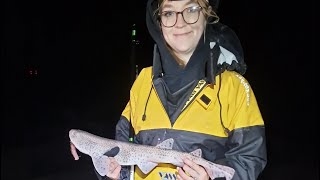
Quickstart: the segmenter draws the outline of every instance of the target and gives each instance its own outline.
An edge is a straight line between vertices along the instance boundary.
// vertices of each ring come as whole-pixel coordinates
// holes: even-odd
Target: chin
[[[174,49],[175,49],[179,52],[183,52],[188,51],[193,48],[192,47],[191,45],[188,45],[188,43],[181,42],[181,43],[176,45]]]
[[[176,48],[177,52],[187,52],[191,49],[189,48],[177,48],[177,50]]]

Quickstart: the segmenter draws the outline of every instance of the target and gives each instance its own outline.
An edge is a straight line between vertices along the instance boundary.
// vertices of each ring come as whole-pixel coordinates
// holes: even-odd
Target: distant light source
[[[34,68],[27,68],[26,73],[27,71],[27,76],[29,77],[33,77],[38,76],[38,69]]]

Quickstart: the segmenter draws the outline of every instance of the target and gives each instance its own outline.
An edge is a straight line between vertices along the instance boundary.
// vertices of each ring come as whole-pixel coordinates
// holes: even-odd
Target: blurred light
[[[27,76],[32,77],[38,76],[38,69],[32,68],[27,68],[26,72],[27,74]]]

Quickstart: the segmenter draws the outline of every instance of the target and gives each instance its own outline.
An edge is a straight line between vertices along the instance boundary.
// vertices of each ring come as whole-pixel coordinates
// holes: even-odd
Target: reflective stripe
[[[197,85],[194,89],[189,98],[186,102],[183,108],[182,107],[182,111],[186,108],[189,103],[196,97],[197,97],[197,96],[205,86],[206,85],[206,81],[204,80],[199,80],[198,84]]]

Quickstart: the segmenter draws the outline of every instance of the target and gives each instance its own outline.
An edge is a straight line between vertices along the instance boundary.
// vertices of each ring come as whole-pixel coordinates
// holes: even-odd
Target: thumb
[[[71,141],[70,144],[70,149],[71,153],[73,156],[75,160],[79,160],[79,155],[77,154],[77,150],[75,146]]]

